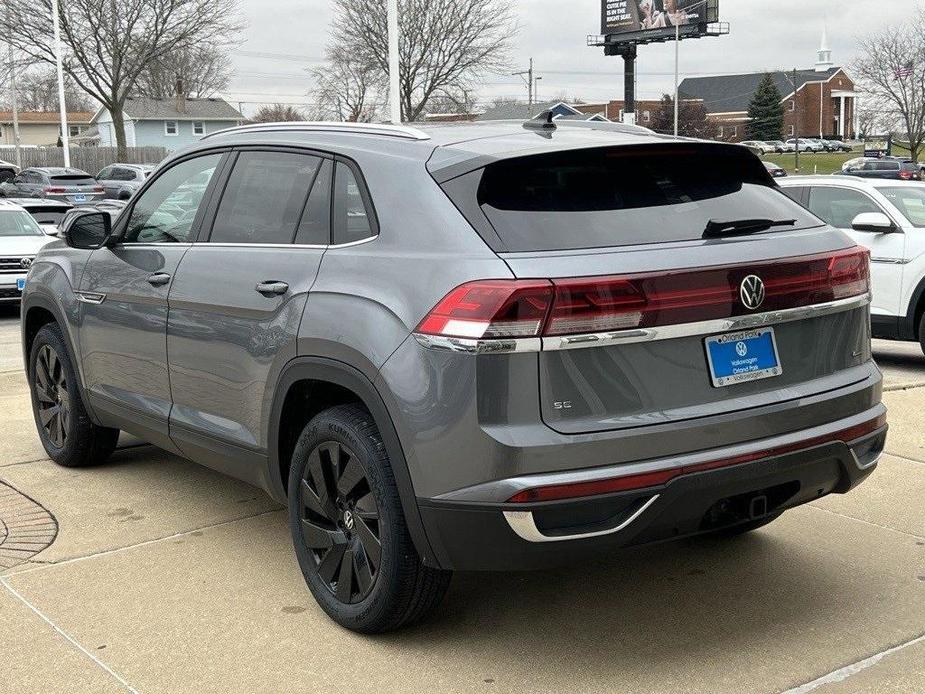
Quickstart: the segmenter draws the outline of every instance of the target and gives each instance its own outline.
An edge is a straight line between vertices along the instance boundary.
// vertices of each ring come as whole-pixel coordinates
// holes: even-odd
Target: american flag
[[[907,64],[895,69],[895,75],[896,79],[901,79],[911,77],[914,73],[914,67],[912,62],[907,63]]]

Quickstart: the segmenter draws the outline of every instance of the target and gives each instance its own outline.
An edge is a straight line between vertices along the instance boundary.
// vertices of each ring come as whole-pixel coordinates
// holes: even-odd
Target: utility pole
[[[16,69],[14,48],[12,42],[9,45],[9,56],[10,78],[11,100],[13,128],[13,135],[16,167],[21,170],[22,166],[22,157],[20,143],[19,121],[18,114],[18,98],[16,80],[17,69]],[[7,11],[8,18],[10,13],[8,4]]]
[[[391,118],[391,122],[396,125],[401,124],[402,120],[401,112],[400,77],[399,34],[398,0],[388,0],[388,38],[389,60],[389,95]]]
[[[799,125],[800,121],[799,114],[799,106],[797,90],[797,71],[794,67],[793,74],[793,87],[794,109],[794,122],[795,144],[795,172],[799,174],[800,168],[800,163],[799,159],[800,153],[800,144]]]
[[[70,168],[69,138],[63,74],[62,47],[61,43],[58,0],[51,0],[51,8],[52,14],[55,51],[60,116],[64,166]]]
[[[534,62],[532,56],[529,60],[529,70],[512,73],[511,74],[522,78],[526,83],[528,90],[528,105],[532,108],[534,101],[534,92],[536,81],[542,78],[534,78]]]
[[[674,102],[674,136],[678,138],[679,132],[679,57],[680,35],[680,25],[676,23],[675,26],[675,79]]]

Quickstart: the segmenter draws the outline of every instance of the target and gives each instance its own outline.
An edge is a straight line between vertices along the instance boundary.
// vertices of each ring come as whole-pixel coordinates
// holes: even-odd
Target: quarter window
[[[326,245],[330,243],[331,193],[333,163],[329,160],[325,160],[322,164],[314,183],[295,238],[295,244],[318,245]]]
[[[210,238],[212,243],[241,243],[286,244],[292,243],[309,196],[309,192],[321,161],[320,157],[284,152],[250,152],[240,153],[229,178],[218,209]]]
[[[375,235],[374,224],[364,198],[364,191],[350,166],[342,162],[337,162],[336,167],[333,198],[333,241],[334,245],[349,243],[369,238]]]
[[[210,182],[223,155],[213,154],[184,161],[164,171],[137,199],[132,209],[124,240],[129,243],[187,242],[201,203]]]
[[[165,121],[164,126],[165,136],[175,136],[178,134],[177,125],[177,121]]]
[[[829,224],[839,229],[850,229],[856,216],[863,213],[884,213],[881,208],[863,193],[854,190],[843,188],[818,186],[811,188],[808,208],[815,214]]]

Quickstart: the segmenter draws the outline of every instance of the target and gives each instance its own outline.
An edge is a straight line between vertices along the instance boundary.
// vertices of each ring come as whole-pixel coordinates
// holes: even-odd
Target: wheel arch
[[[905,319],[900,327],[900,339],[915,340],[920,339],[919,330],[919,325],[923,314],[925,314],[925,275],[918,282],[911,296],[907,309],[907,313]]]
[[[406,521],[417,551],[427,566],[440,566],[429,543],[417,504],[408,466],[398,434],[384,401],[373,383],[360,371],[345,363],[323,357],[299,357],[288,363],[281,373],[274,395],[268,427],[268,477],[271,495],[282,503],[288,503],[287,484],[290,452],[286,450],[283,439],[285,425],[284,418],[287,402],[292,406],[291,394],[306,383],[326,388],[328,393],[333,393],[334,399],[325,401],[325,407],[352,401],[362,404],[371,415],[378,428],[390,460]]]

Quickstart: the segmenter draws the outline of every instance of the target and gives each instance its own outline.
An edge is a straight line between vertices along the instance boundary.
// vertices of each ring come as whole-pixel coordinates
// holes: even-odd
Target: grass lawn
[[[849,153],[821,153],[815,154],[800,152],[800,174],[806,175],[817,174],[830,174],[840,171],[843,162],[861,155],[857,152]],[[794,153],[766,155],[762,158],[786,169],[789,174],[796,174]]]

